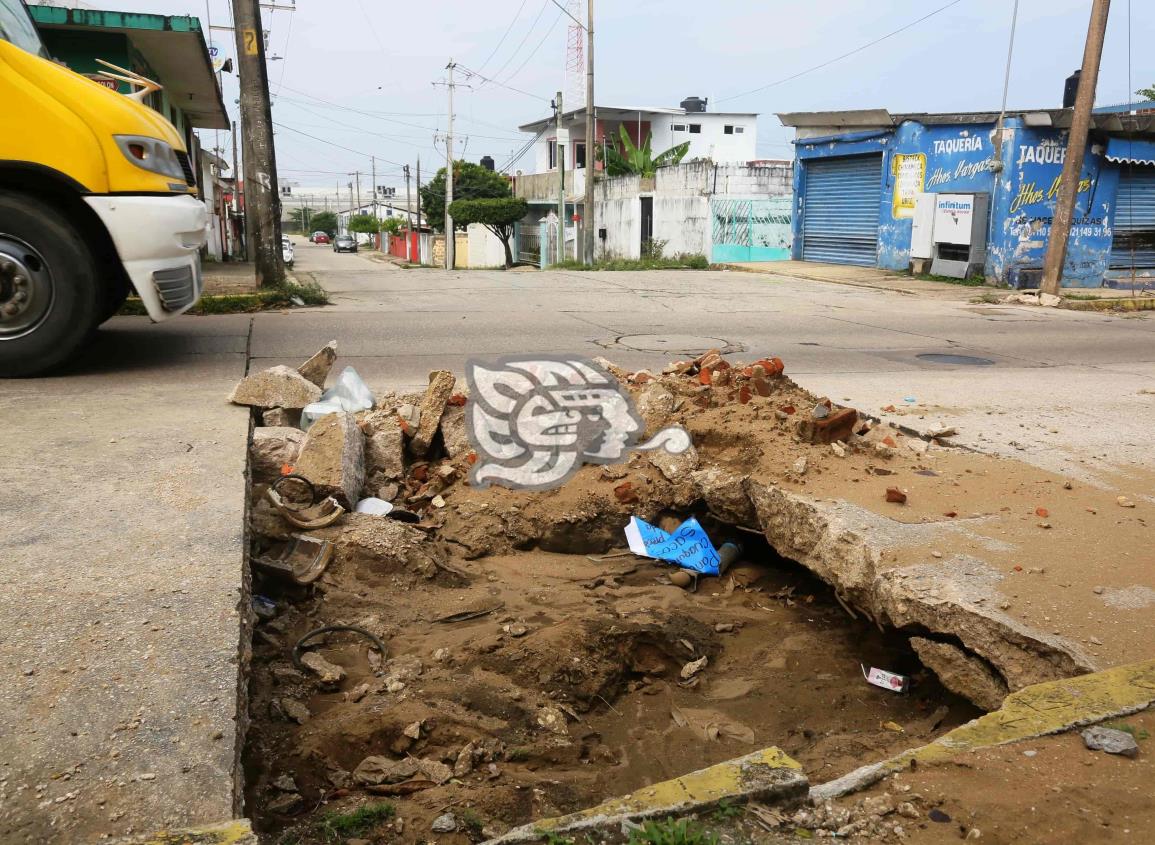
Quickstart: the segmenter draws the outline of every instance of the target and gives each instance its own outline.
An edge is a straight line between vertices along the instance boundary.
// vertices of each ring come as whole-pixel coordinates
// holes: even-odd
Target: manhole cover
[[[729,343],[726,339],[712,337],[676,334],[662,335],[647,335],[620,336],[613,345],[637,351],[670,353],[685,356],[698,356],[711,349],[718,349],[724,354],[742,351],[741,345]]]
[[[942,353],[924,353],[915,356],[920,360],[931,363],[968,366],[990,366],[995,364],[995,361],[985,358],[965,355]]]

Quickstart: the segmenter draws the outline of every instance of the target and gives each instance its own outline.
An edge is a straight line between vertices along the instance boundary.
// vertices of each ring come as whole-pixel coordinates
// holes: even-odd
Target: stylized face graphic
[[[506,358],[491,366],[471,361],[466,366],[471,395],[466,419],[469,436],[479,458],[469,477],[474,485],[485,486],[495,483],[514,488],[547,489],[560,485],[584,463],[609,463],[622,460],[644,428],[631,402],[612,375],[588,359],[572,356],[564,358]]]

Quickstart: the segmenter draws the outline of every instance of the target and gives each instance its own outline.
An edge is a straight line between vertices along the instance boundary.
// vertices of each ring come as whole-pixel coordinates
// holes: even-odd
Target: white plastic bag
[[[350,413],[371,409],[375,403],[375,398],[353,367],[346,367],[341,373],[333,386],[325,390],[319,401],[308,405],[303,409],[301,419],[301,428],[307,430],[315,421],[328,414],[344,410]]]

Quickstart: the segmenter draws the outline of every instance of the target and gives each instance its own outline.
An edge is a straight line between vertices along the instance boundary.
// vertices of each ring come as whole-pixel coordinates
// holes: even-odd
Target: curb
[[[842,777],[810,789],[810,798],[813,803],[828,801],[865,788],[890,774],[908,768],[912,762],[931,764],[949,761],[964,753],[1052,734],[1140,711],[1155,703],[1155,659],[1065,679],[1028,686],[1008,696],[1000,709],[961,726],[925,746],[910,750],[887,760],[862,767]]]
[[[232,821],[200,827],[177,830],[163,830],[140,836],[116,840],[116,845],[257,845],[258,840],[252,829],[248,819],[238,819]]]
[[[1146,311],[1155,310],[1155,297],[1119,297],[1117,298],[1105,298],[1089,300],[1072,300],[1064,298],[1059,307],[1066,310],[1083,311]]]
[[[806,799],[808,782],[799,764],[775,746],[647,787],[588,809],[564,816],[533,822],[511,830],[485,845],[536,841],[546,834],[559,834],[572,831],[621,826],[623,822],[699,811],[711,808],[726,799],[740,802],[753,799],[781,803]]]

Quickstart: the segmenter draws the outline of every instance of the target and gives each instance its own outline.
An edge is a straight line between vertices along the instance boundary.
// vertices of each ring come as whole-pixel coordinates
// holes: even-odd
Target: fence
[[[766,199],[738,199],[714,197],[711,201],[712,231],[711,260],[716,263],[790,260],[792,237],[791,231],[792,197],[783,196]]]
[[[536,265],[541,262],[541,240],[540,227],[536,224],[523,225],[519,223],[517,227],[516,240],[518,247],[518,260],[532,263]]]

